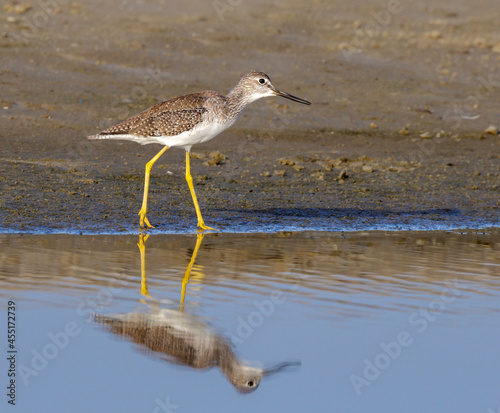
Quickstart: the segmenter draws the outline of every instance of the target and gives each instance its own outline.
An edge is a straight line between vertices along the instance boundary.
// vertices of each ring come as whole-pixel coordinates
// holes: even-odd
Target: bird
[[[216,330],[200,317],[195,315],[171,309],[161,308],[153,308],[148,311],[141,310],[123,314],[94,314],[94,322],[102,326],[109,332],[125,340],[135,343],[139,351],[146,355],[154,357],[172,364],[185,366],[200,370],[218,367],[239,393],[249,393],[256,390],[264,376],[269,376],[279,373],[296,369],[301,365],[300,361],[282,362],[266,368],[258,363],[252,363],[237,357],[233,350],[233,344],[226,335]]]
[[[89,139],[105,139],[134,141],[143,145],[150,144],[160,144],[164,146],[146,165],[145,172],[144,192],[142,206],[138,214],[140,218],[139,222],[141,228],[154,228],[146,217],[148,192],[151,172],[154,163],[171,147],[177,147],[184,148],[186,155],[186,168],[185,177],[189,187],[198,220],[197,227],[199,231],[217,230],[206,225],[203,219],[194,188],[190,167],[190,152],[193,145],[199,144],[209,141],[234,124],[248,104],[265,97],[278,96],[309,106],[310,102],[287,93],[274,87],[269,76],[261,71],[251,71],[242,77],[233,89],[226,95],[213,91],[205,91],[187,94],[169,99],[102,131],[97,134],[88,136]]]
[[[150,296],[147,283],[146,268],[146,242],[150,235],[140,234],[138,245],[140,253],[141,271],[141,295],[149,301],[139,300],[148,306],[129,313],[112,315],[94,314],[94,321],[116,336],[135,343],[140,351],[147,355],[156,357],[173,364],[182,365],[197,369],[208,369],[217,366],[239,393],[249,393],[255,391],[264,377],[300,366],[300,361],[282,362],[274,366],[265,368],[259,363],[251,363],[241,359],[233,352],[233,344],[227,335],[210,326],[202,317],[184,311],[184,302],[191,271],[196,259],[205,234],[198,231],[196,244],[185,272],[182,282],[180,305],[178,310],[161,307],[162,302]]]

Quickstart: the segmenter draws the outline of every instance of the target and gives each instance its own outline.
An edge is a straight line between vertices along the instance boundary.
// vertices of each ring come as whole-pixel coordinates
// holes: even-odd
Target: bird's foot
[[[213,228],[208,226],[203,223],[205,222],[199,222],[198,225],[198,230],[199,232],[206,231],[219,231],[215,228]]]
[[[148,228],[155,228],[149,222],[146,216],[146,211],[141,209],[138,214],[140,217],[140,227],[143,228],[146,226]]]

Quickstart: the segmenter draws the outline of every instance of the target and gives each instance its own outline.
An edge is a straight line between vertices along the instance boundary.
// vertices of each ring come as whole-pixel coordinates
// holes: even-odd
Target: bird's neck
[[[239,83],[228,93],[226,97],[227,101],[227,105],[231,112],[238,116],[239,116],[244,109],[248,104],[252,102],[251,95],[247,93],[243,86]]]
[[[216,359],[217,361],[216,363],[225,375],[231,375],[234,365],[237,364],[237,359],[235,355],[232,350],[230,342],[224,338],[219,340],[218,347],[218,351]]]

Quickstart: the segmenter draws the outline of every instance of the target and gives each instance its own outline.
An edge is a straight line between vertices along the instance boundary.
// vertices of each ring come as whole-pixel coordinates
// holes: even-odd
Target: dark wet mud
[[[499,192],[494,159],[482,160],[481,171],[468,159],[447,158],[451,166],[433,161],[417,167],[376,157],[328,158],[328,153],[315,153],[308,157],[282,153],[304,168],[298,172],[291,166],[280,164],[279,159],[257,156],[250,159],[226,150],[226,161],[215,167],[205,166],[201,161],[193,163],[195,186],[206,222],[223,230],[231,231],[297,229],[365,229],[384,228],[391,229],[485,226],[498,224]],[[2,175],[4,180],[2,226],[6,230],[16,230],[124,231],[134,231],[138,223],[137,213],[142,199],[143,179],[142,165],[147,158],[133,153],[129,157],[105,154],[106,149],[112,150],[116,144],[100,144],[105,155],[92,164],[67,169],[50,161],[32,162],[13,161],[2,163]],[[194,231],[196,216],[185,180],[182,151],[173,149],[152,175],[148,216],[157,229],[164,231]],[[102,158],[106,166],[104,170],[98,166]],[[136,149],[132,144],[124,144],[131,149]]]

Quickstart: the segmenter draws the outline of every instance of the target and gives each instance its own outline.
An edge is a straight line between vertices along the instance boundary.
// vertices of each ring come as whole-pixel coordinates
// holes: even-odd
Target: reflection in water
[[[33,369],[34,351],[41,355],[54,346],[65,322],[75,322],[82,332],[59,351],[60,356],[30,380],[29,391],[22,392],[22,411],[58,411],[72,405],[71,411],[167,411],[153,406],[153,399],[170,401],[184,411],[331,411],[435,412],[436,400],[443,401],[441,411],[487,411],[491,404],[478,409],[478,400],[498,400],[500,320],[500,228],[480,231],[444,232],[374,232],[352,233],[209,234],[204,237],[190,272],[185,270],[192,257],[196,236],[181,234],[159,234],[138,240],[144,247],[142,291],[154,298],[139,294],[140,256],[137,249],[138,236],[106,235],[93,236],[0,234],[0,303],[14,300],[19,307],[20,365]],[[293,376],[280,373],[275,381],[263,379],[264,390],[253,392],[245,407],[225,379],[213,377],[225,374],[234,382],[241,366],[259,367],[237,359],[241,352],[258,360],[275,359],[281,353],[301,355],[308,368]],[[258,311],[255,304],[271,300],[273,292],[286,298],[247,341],[240,320],[247,322]],[[102,352],[110,346],[126,354],[111,357],[107,367],[117,363],[118,368],[101,368]],[[145,361],[144,354],[131,354],[132,347],[172,363],[183,364],[182,371],[165,362]],[[358,395],[350,380],[353,374],[372,384]],[[99,329],[86,324],[88,312],[101,313]],[[185,288],[184,311],[178,312],[183,275]],[[403,347],[398,341],[409,332],[413,344]],[[47,394],[55,396],[58,406],[47,406]],[[222,328],[224,335],[207,325],[207,320]],[[87,398],[87,393],[103,394],[110,397]],[[212,368],[208,374],[200,374],[200,367]],[[111,337],[121,339],[125,343],[109,343]],[[223,337],[234,337],[235,348]],[[142,312],[133,310],[143,299]],[[257,369],[257,379],[265,373]]]
[[[464,297],[474,297],[478,291],[496,296],[500,293],[500,229],[491,229],[486,231],[450,232],[283,233],[279,234],[212,234],[205,236],[199,254],[203,253],[203,266],[193,264],[191,275],[186,274],[182,285],[190,287],[185,305],[191,310],[200,303],[206,303],[204,310],[211,315],[232,302],[237,308],[231,312],[247,314],[254,310],[253,301],[268,299],[272,290],[285,294],[287,303],[296,305],[312,317],[318,316],[345,322],[355,318],[367,319],[383,315],[385,311],[411,312],[418,308],[422,299],[428,301],[440,298],[443,288],[456,278]],[[49,294],[56,294],[69,300],[82,295],[94,297],[87,306],[101,312],[103,307],[131,301],[135,306],[138,290],[134,288],[138,277],[139,254],[129,253],[137,248],[137,236],[11,235],[0,235],[0,297],[8,300],[14,297],[42,302],[51,307],[55,299]],[[179,299],[180,279],[186,270],[186,257],[181,251],[190,251],[191,258],[194,241],[191,235],[159,234],[148,240],[148,263],[149,287],[155,286],[155,297],[163,302]],[[453,306],[452,312],[465,314],[490,312],[495,310],[481,299],[474,308],[465,308],[466,300],[460,300],[464,305]],[[225,312],[224,318],[233,323],[235,317]],[[119,299],[112,302],[103,298],[110,294]],[[201,288],[194,286],[195,282],[203,285],[203,296]]]
[[[240,393],[250,393],[258,387],[263,376],[272,374],[300,364],[296,362],[285,362],[268,369],[249,364],[237,358],[233,351],[231,342],[227,338],[215,331],[198,316],[184,312],[184,306],[185,294],[191,271],[205,234],[198,233],[196,245],[182,281],[182,287],[180,307],[179,311],[160,308],[157,302],[148,293],[145,263],[145,244],[149,236],[140,234],[138,243],[141,259],[141,294],[153,301],[150,313],[136,312],[109,316],[101,315],[94,316],[97,323],[105,325],[108,331],[140,345],[140,350],[149,355],[155,355],[168,362],[187,366],[197,369],[204,369],[217,366]]]

